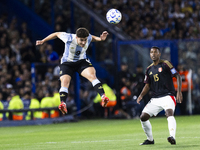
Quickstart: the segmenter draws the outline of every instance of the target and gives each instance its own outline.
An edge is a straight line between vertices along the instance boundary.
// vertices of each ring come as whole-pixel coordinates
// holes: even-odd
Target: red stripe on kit
[[[174,103],[176,107],[176,102],[175,97],[170,95],[170,96],[174,102]]]

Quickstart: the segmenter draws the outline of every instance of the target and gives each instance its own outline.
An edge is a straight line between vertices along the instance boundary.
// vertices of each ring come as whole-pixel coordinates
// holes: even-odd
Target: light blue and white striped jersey
[[[63,32],[59,35],[59,39],[61,39],[65,44],[65,49],[63,55],[61,59],[61,65],[64,62],[75,62],[82,59],[86,59],[86,51],[88,48],[89,44],[90,44],[92,39],[92,35],[90,33],[87,39],[87,41],[84,47],[82,47],[77,44],[76,35],[77,34],[72,34]]]

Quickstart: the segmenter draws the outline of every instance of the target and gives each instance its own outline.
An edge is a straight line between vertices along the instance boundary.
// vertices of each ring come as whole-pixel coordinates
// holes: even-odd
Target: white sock
[[[174,117],[175,116],[171,116],[167,118],[168,122],[168,127],[170,136],[174,137],[175,140],[176,128],[176,121]]]
[[[152,127],[150,121],[148,120],[146,121],[141,121],[141,124],[144,131],[146,135],[148,140],[150,141],[154,141],[153,140]]]

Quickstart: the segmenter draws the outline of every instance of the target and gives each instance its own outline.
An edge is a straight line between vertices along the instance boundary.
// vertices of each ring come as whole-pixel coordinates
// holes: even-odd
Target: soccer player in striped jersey
[[[164,109],[165,110],[165,114],[167,118],[168,123],[168,127],[170,136],[166,139],[172,144],[176,144],[175,136],[176,130],[176,121],[174,117],[174,113],[176,104],[176,101],[181,104],[183,97],[182,99],[181,86],[182,82],[181,77],[179,74],[170,62],[166,60],[162,60],[160,59],[161,53],[159,47],[153,46],[150,50],[150,56],[153,62],[150,66],[147,67],[144,81],[145,85],[137,100],[138,104],[147,93],[150,89],[153,92],[152,97],[149,102],[144,108],[140,117],[141,124],[144,131],[147,137],[147,141],[146,139],[143,143],[139,144],[142,145],[154,144],[154,141],[152,132],[152,128],[151,124],[149,120],[150,117],[155,116],[161,111]],[[178,85],[177,93],[175,96],[175,91],[172,79],[172,77],[176,77]]]
[[[85,28],[79,28],[76,30],[76,34],[74,34],[63,32],[56,32],[49,35],[43,39],[41,40],[36,41],[36,45],[40,45],[47,41],[52,40],[56,38],[58,38],[64,42],[65,43],[65,47],[63,55],[61,59],[60,70],[60,75],[61,87],[59,91],[60,95],[61,103],[59,106],[59,108],[63,114],[67,113],[66,105],[66,101],[68,94],[68,89],[70,84],[71,78],[74,72],[77,72],[82,76],[89,80],[92,84],[95,90],[101,95],[102,101],[102,106],[105,108],[109,100],[105,95],[101,82],[97,79],[96,75],[96,71],[88,58],[87,60],[86,52],[90,43],[93,42],[98,42],[106,40],[108,33],[109,32],[105,31],[98,37],[90,34],[88,30]]]

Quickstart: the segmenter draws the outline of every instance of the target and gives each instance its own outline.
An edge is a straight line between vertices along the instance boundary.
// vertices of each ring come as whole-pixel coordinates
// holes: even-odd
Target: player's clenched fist
[[[42,45],[44,42],[41,40],[37,40],[36,43],[36,45]]]

